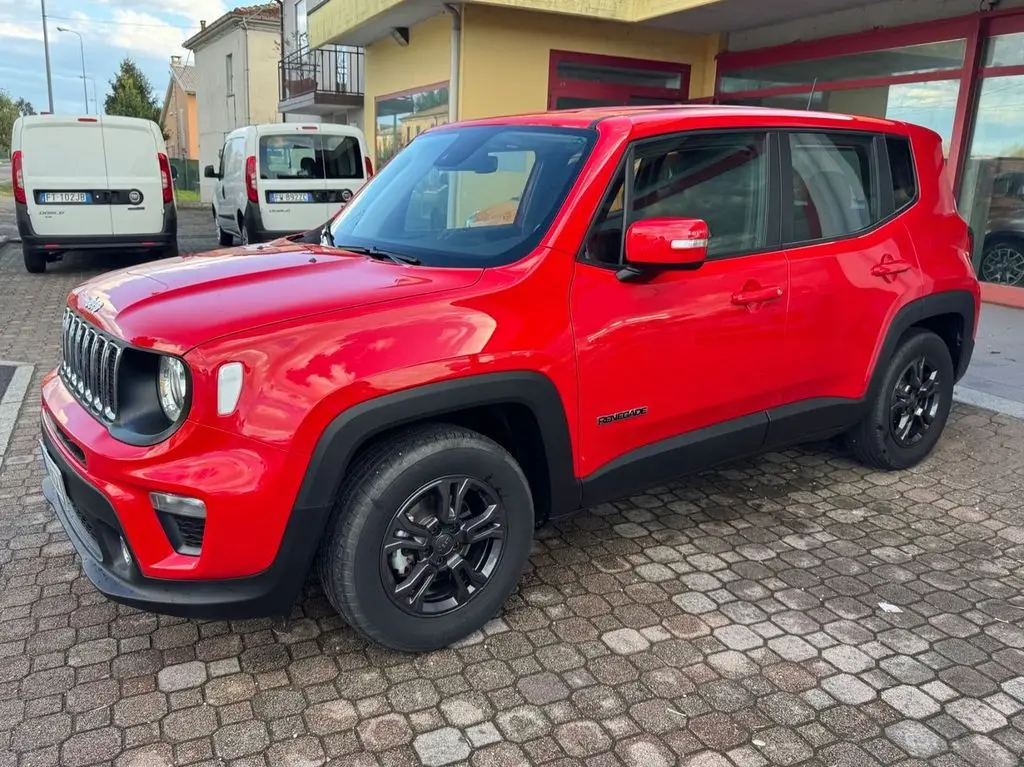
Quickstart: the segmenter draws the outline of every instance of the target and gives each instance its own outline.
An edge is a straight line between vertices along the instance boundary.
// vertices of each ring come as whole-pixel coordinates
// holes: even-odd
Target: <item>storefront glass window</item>
[[[953,130],[960,80],[942,80],[877,86],[873,87],[733,99],[723,98],[722,103],[804,110],[813,110],[861,115],[899,120],[921,125],[935,131],[942,137],[947,158]]]
[[[975,235],[974,263],[980,280],[1024,288],[1024,75],[985,78],[982,82],[974,127],[964,168],[959,207],[970,223]],[[1019,35],[1010,35],[990,41],[989,50],[993,60],[1000,53],[1000,42]]]
[[[604,84],[629,85],[656,88],[677,89],[682,88],[682,72],[674,71],[619,66],[573,61],[559,61],[555,67],[558,79],[565,79],[598,82]]]
[[[375,142],[377,167],[382,167],[415,137],[428,128],[447,123],[449,114],[449,94],[447,84],[417,92],[379,98],[376,103],[376,133]]]
[[[1024,33],[995,36],[986,47],[985,56],[982,65],[986,67],[997,66],[1024,66]]]
[[[966,40],[959,39],[876,51],[865,52],[809,61],[802,61],[731,71],[722,75],[720,85],[721,92],[738,92],[799,86],[812,86],[816,83],[827,83],[923,74],[960,69],[964,63]]]

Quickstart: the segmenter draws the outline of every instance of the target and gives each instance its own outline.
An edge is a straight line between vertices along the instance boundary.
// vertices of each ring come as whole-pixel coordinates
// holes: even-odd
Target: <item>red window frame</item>
[[[550,53],[549,71],[548,110],[555,110],[558,99],[564,97],[586,98],[612,101],[621,100],[623,104],[628,103],[628,97],[635,96],[674,100],[682,103],[688,101],[691,69],[690,65],[682,63],[620,57],[552,49]],[[608,83],[558,77],[558,67],[559,63],[572,63],[645,70],[680,75],[680,88],[662,88]]]

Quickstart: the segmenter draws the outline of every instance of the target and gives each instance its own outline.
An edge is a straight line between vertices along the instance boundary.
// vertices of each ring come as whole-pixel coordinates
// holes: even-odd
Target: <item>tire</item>
[[[256,243],[257,239],[254,237],[248,224],[240,217],[239,219],[240,243],[241,246],[247,246]]]
[[[45,253],[38,251],[29,249],[28,247],[23,246],[23,257],[25,268],[29,273],[40,274],[45,272],[47,262]]]
[[[978,278],[984,281],[992,283],[1018,287],[1024,286],[1024,238],[1008,236],[999,236],[986,243],[978,268]]]
[[[318,556],[318,572],[326,596],[353,629],[381,645],[404,652],[423,652],[443,648],[479,629],[498,612],[516,586],[530,553],[534,528],[534,509],[529,485],[517,462],[501,446],[476,432],[447,424],[430,424],[404,430],[371,446],[356,460],[343,485]],[[409,502],[419,494],[428,501],[441,497],[432,485],[457,487],[464,478],[473,484],[465,494],[467,504],[454,504],[470,519],[479,520],[491,504],[478,488],[490,490],[496,510],[492,519],[504,521],[502,538],[490,537],[469,547],[444,534],[449,528],[440,526],[418,554],[405,545],[396,552],[405,574],[398,573],[395,553],[384,555],[384,542],[412,540],[392,535],[398,521]],[[419,568],[431,568],[431,562],[443,563],[430,582],[439,590],[426,596],[419,608],[394,594],[397,584],[411,580]],[[443,569],[458,559],[468,563],[478,562],[491,563],[488,578],[474,589],[467,578],[459,578],[465,589],[456,590],[453,572]],[[418,589],[424,585],[422,578],[411,585]],[[428,534],[426,527],[410,527]],[[455,594],[463,593],[461,605]],[[481,523],[479,530],[491,529]]]
[[[164,259],[175,258],[179,257],[180,253],[178,244],[176,243],[165,248],[160,252],[159,258]]]
[[[859,461],[869,467],[885,470],[900,470],[915,466],[929,455],[941,436],[951,408],[954,383],[954,370],[949,350],[943,340],[933,333],[922,329],[913,329],[905,337],[888,363],[880,386],[874,395],[865,418],[846,435],[847,446]],[[924,379],[936,378],[932,386],[921,385],[909,398],[897,394],[897,385],[903,393],[912,383],[911,365],[923,361]],[[900,416],[897,407],[904,413],[922,410],[930,419],[915,416],[908,421]],[[907,431],[914,439],[899,439]],[[934,390],[934,395],[924,395],[926,389]],[[931,421],[917,434],[926,419]]]
[[[218,222],[217,226],[217,230],[219,245],[223,247],[231,247],[234,243],[234,238],[230,233],[223,231]]]

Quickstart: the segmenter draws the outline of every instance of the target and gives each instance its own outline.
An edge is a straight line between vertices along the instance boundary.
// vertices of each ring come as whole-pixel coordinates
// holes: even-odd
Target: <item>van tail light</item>
[[[246,158],[245,174],[245,178],[247,197],[250,202],[258,203],[258,198],[256,184],[256,160],[255,156],[250,156]]]
[[[158,153],[158,159],[160,170],[162,186],[162,195],[164,204],[170,204],[173,200],[173,191],[172,180],[169,161],[167,155],[163,153]]]
[[[27,204],[27,198],[24,183],[22,152],[20,150],[13,153],[12,162],[12,170],[13,192],[16,203],[23,204]]]
[[[368,179],[372,178],[374,174],[373,165],[371,160],[369,156],[364,156],[365,164],[366,178]]]

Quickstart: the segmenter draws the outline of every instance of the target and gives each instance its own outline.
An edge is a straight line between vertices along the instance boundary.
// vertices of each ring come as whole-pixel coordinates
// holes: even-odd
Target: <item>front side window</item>
[[[874,193],[872,137],[848,134],[795,133],[788,135],[792,166],[792,229],[786,243],[807,243],[852,235],[867,229],[880,220],[879,203]]]
[[[727,133],[715,135],[694,134],[637,149],[632,170],[633,190],[627,223],[652,218],[690,218],[706,221],[710,232],[708,255],[710,259],[731,257],[761,250],[767,243],[768,186],[767,136],[763,133]],[[586,258],[606,264],[619,264],[624,230],[622,204],[622,176],[621,172],[610,188],[586,243]]]
[[[263,135],[259,142],[260,160],[260,178],[265,179],[360,179],[364,176],[362,153],[357,139],[353,136],[301,134]]]
[[[510,263],[527,255],[545,235],[591,151],[595,136],[594,131],[517,126],[481,126],[437,130],[418,137],[379,172],[333,222],[331,233],[336,247],[375,247],[414,256],[425,264],[437,266],[486,267]]]

